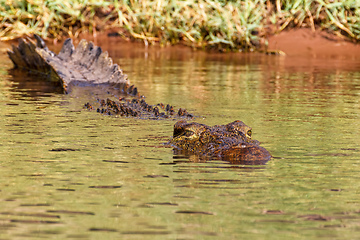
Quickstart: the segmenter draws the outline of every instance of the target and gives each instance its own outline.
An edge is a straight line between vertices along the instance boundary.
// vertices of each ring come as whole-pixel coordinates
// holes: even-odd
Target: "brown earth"
[[[356,44],[342,38],[336,36],[327,32],[318,30],[314,31],[305,27],[300,29],[294,29],[287,31],[283,31],[276,35],[269,37],[268,42],[269,42],[268,47],[269,50],[280,50],[286,53],[287,56],[317,57],[335,57],[356,58],[360,58],[360,43]]]

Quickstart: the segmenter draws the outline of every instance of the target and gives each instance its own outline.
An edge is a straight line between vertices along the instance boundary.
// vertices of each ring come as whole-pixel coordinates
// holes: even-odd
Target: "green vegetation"
[[[27,35],[38,34],[45,38],[61,38],[65,36],[76,37],[82,32],[94,33],[108,29],[118,29],[122,36],[143,40],[145,44],[158,42],[162,45],[181,42],[194,47],[209,48],[215,48],[223,50],[233,50],[238,49],[247,50],[256,48],[266,43],[266,35],[275,33],[291,27],[300,27],[321,28],[356,41],[360,41],[360,1],[356,0],[245,0],[240,1],[232,0],[119,0],[107,1],[85,0],[0,0],[0,40],[8,40]]]

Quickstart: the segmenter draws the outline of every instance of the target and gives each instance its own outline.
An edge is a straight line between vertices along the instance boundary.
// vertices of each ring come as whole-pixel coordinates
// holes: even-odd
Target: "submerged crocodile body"
[[[90,110],[96,110],[101,113],[144,118],[167,118],[175,116],[192,117],[185,109],[181,109],[175,110],[172,106],[163,104],[150,105],[145,100],[143,96],[138,92],[138,88],[131,84],[127,77],[123,72],[118,65],[113,63],[107,52],[103,52],[101,48],[96,46],[91,42],[82,39],[76,49],[70,39],[65,40],[62,48],[58,55],[48,49],[45,43],[39,36],[35,35],[37,41],[35,45],[31,40],[19,39],[19,46],[12,46],[12,50],[7,53],[14,64],[15,68],[23,69],[32,71],[41,75],[45,75],[47,79],[58,84],[62,89],[64,93],[70,93],[73,86],[90,86],[94,88],[100,88],[111,94],[111,98],[103,99],[97,99],[97,108],[90,103],[86,103],[85,107]]]
[[[95,110],[103,114],[127,116],[142,118],[163,118],[178,117],[193,118],[192,114],[181,108],[176,111],[170,104],[163,104],[149,105],[138,92],[138,88],[131,84],[127,77],[122,71],[118,65],[113,63],[107,52],[103,52],[100,47],[94,46],[94,44],[83,39],[75,49],[71,39],[66,40],[59,54],[55,54],[48,49],[45,43],[40,37],[35,35],[37,41],[36,45],[30,40],[20,39],[17,47],[13,46],[12,51],[8,51],[8,55],[14,64],[15,68],[24,69],[44,75],[51,81],[58,83],[65,93],[71,92],[72,86],[76,85],[103,88],[112,96],[106,99],[97,99],[98,108],[87,102],[84,106],[90,110]],[[211,127],[197,123],[188,123],[184,120],[180,120],[175,124],[173,137],[169,144],[178,152],[195,155],[206,158],[219,158],[233,162],[252,164],[262,164],[271,159],[270,153],[264,148],[260,146],[258,141],[251,139],[251,128],[239,120],[225,125],[219,125]]]

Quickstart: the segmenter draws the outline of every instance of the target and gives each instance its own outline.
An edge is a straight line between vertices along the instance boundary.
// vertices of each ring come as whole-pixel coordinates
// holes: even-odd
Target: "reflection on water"
[[[208,239],[212,238],[233,239],[245,238],[268,239],[355,239],[359,237],[360,210],[359,203],[359,146],[360,82],[359,59],[302,59],[257,55],[209,54],[181,49],[144,49],[139,45],[117,46],[102,42],[103,46],[114,58],[146,97],[149,103],[167,102],[179,107],[185,107],[199,117],[195,120],[209,125],[224,124],[239,119],[253,128],[254,137],[276,157],[263,166],[243,166],[221,161],[201,162],[176,155],[162,144],[171,138],[174,120],[153,121],[105,116],[84,110],[82,106],[91,97],[91,93],[61,95],[51,86],[30,75],[9,71],[11,64],[2,50],[0,56],[0,153],[2,157],[0,164],[0,189],[1,193],[0,234],[3,238],[35,238],[184,239]]]

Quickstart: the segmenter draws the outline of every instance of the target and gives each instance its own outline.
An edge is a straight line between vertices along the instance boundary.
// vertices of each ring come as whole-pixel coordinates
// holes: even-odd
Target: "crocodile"
[[[109,115],[116,115],[149,119],[172,118],[184,118],[175,123],[173,137],[168,144],[173,147],[175,151],[207,158],[220,158],[231,162],[254,163],[264,163],[271,159],[270,153],[264,148],[260,146],[258,141],[251,139],[251,128],[239,120],[225,125],[218,125],[211,127],[196,122],[188,123],[185,119],[191,119],[195,116],[182,108],[175,110],[173,106],[161,103],[153,105],[147,103],[144,96],[140,94],[137,87],[131,83],[120,67],[112,61],[107,52],[92,43],[82,39],[76,48],[70,38],[65,40],[61,50],[58,54],[50,51],[42,37],[35,35],[36,43],[29,39],[20,38],[18,46],[12,45],[12,49],[7,52],[15,68],[28,70],[34,73],[42,75],[59,86],[64,93],[70,93],[74,86],[85,86],[103,90],[111,96],[106,99],[96,98],[97,107],[89,102],[84,104],[85,108]]]

